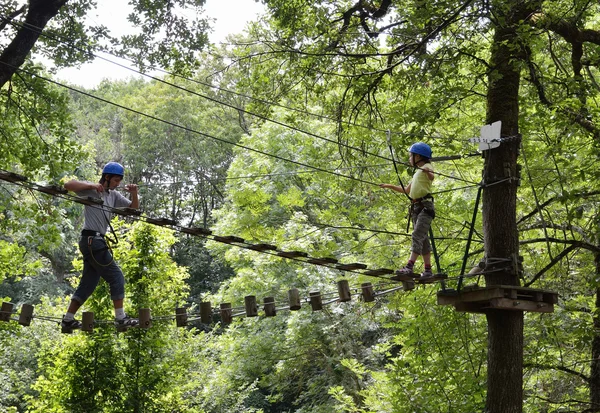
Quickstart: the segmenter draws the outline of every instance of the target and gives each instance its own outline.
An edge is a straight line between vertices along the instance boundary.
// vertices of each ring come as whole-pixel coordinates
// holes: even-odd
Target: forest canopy
[[[139,34],[118,38],[88,18],[100,4],[89,1],[8,1],[0,7],[0,217],[0,298],[15,305],[15,318],[24,305],[36,306],[31,326],[1,321],[0,408],[11,412],[124,411],[233,412],[499,412],[600,411],[600,242],[598,204],[600,6],[596,2],[577,0],[407,1],[307,2],[264,0],[266,14],[221,45],[208,45],[209,20],[202,12],[203,1],[129,2],[134,11],[127,17]],[[75,179],[97,182],[104,163],[119,161],[127,170],[123,182],[139,185],[142,215],[116,217],[111,224],[120,242],[111,248],[127,279],[126,311],[151,308],[152,327],[115,334],[107,284],[102,282],[82,310],[95,314],[94,333],[61,334],[57,325],[81,276],[82,260],[76,249],[83,223],[82,206],[68,195],[41,193],[38,188]],[[415,142],[426,142],[433,150],[435,218],[432,222],[433,270],[447,277],[415,286],[390,279],[411,254],[411,226],[407,230],[409,198],[381,188],[380,184],[408,185],[415,170],[408,161],[408,148]],[[101,51],[131,59],[141,71],[157,66],[164,75],[124,81],[106,81],[89,90],[55,81],[53,69],[83,63]],[[438,305],[438,297],[494,290],[507,291],[510,310],[489,299],[482,305]],[[478,147],[481,127],[501,121],[496,148]],[[323,296],[324,310],[312,311],[311,293]],[[189,315],[187,327],[176,323],[175,308]],[[219,305],[231,304],[233,320],[225,321]],[[365,282],[374,288],[374,301],[365,298]],[[41,55],[53,62],[46,68],[36,62]],[[535,301],[536,292],[557,302]],[[351,300],[339,299],[346,284]]]

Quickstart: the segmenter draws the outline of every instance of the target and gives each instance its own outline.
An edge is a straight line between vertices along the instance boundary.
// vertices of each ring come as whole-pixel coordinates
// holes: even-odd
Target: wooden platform
[[[438,292],[437,296],[439,305],[453,305],[457,311],[479,313],[484,313],[488,310],[501,310],[524,311],[550,313],[554,311],[554,306],[558,301],[558,293],[546,290],[542,290],[516,286],[510,286],[500,285],[498,286],[476,287],[466,288],[459,292],[452,290],[443,290]]]

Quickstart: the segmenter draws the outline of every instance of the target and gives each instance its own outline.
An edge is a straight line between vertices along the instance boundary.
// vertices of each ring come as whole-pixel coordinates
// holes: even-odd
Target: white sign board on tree
[[[481,129],[479,138],[473,138],[469,139],[470,142],[475,143],[479,143],[479,149],[480,151],[492,149],[497,147],[500,145],[501,129],[501,121],[497,121],[489,125],[484,125]]]

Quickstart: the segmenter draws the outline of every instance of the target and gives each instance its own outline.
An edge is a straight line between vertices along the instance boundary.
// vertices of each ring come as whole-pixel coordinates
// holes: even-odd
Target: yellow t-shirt
[[[432,180],[430,180],[427,174],[423,169],[428,169],[433,171],[433,167],[430,163],[426,163],[416,170],[412,180],[409,195],[412,199],[416,199],[421,198],[431,193]]]

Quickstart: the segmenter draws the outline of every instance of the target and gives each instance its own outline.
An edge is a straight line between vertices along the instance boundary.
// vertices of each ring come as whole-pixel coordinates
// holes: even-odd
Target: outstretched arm
[[[78,192],[86,190],[95,190],[98,192],[104,192],[104,187],[99,183],[94,183],[85,181],[71,180],[64,184],[64,188],[70,191],[74,192]]]
[[[400,186],[398,186],[390,184],[379,184],[379,187],[389,189],[402,193],[408,193],[410,192],[411,184],[409,184],[405,187],[403,188]]]

